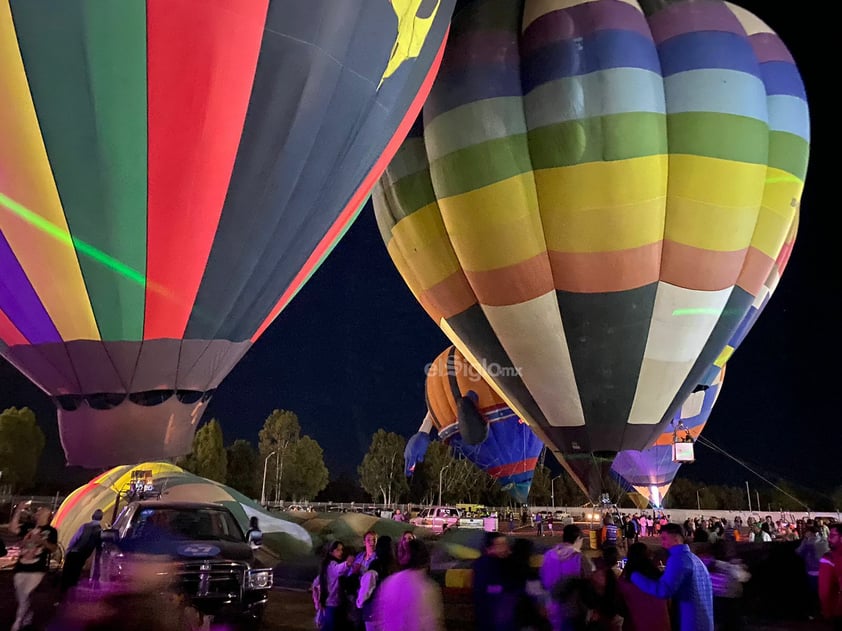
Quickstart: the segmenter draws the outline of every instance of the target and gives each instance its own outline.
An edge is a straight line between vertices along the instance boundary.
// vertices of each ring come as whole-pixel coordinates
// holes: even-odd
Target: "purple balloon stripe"
[[[61,341],[61,337],[20,265],[2,231],[0,229],[0,308],[31,344]]]
[[[522,55],[525,56],[547,45],[557,42],[586,37],[598,31],[609,30],[620,30],[636,32],[651,40],[651,34],[645,18],[641,12],[633,6],[618,0],[598,0],[547,13],[530,24],[524,32],[522,40]]]
[[[481,31],[467,33],[451,40],[452,44],[448,46],[439,71],[439,76],[471,66],[500,63],[505,64],[516,64],[519,58],[518,37],[516,33],[501,31]]]
[[[795,64],[794,59],[784,43],[778,36],[772,33],[759,33],[750,36],[749,41],[760,63],[775,61],[781,61],[788,62]]]
[[[658,44],[672,38],[686,33],[702,31],[720,31],[733,33],[746,37],[745,29],[730,9],[722,2],[718,0],[707,1],[700,0],[670,5],[664,9],[650,16],[648,20],[652,35]]]

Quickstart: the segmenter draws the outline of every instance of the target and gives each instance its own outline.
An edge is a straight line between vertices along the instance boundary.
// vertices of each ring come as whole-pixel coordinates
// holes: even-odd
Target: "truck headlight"
[[[273,573],[271,569],[252,569],[254,570],[249,570],[246,579],[246,589],[251,590],[270,589],[273,585]]]

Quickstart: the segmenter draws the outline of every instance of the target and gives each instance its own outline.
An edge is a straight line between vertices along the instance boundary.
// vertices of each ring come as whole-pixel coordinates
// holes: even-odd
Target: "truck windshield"
[[[191,540],[215,540],[244,541],[244,536],[237,522],[228,511],[206,508],[151,507],[138,511],[127,534],[127,538],[148,538],[160,539],[165,538]]]

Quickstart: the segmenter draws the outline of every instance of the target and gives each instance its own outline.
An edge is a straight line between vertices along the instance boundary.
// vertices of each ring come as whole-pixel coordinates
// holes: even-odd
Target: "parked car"
[[[139,564],[164,561],[172,563],[171,585],[201,614],[215,621],[229,621],[247,628],[259,627],[273,582],[273,570],[261,565],[255,557],[253,549],[236,519],[229,509],[219,504],[147,500],[129,503],[121,512],[110,529],[103,531],[100,581],[119,589],[119,584],[135,574]]]
[[[410,520],[411,525],[428,528],[439,534],[451,528],[459,526],[460,519],[462,518],[462,513],[460,509],[450,506],[434,506],[421,510],[417,517]]]

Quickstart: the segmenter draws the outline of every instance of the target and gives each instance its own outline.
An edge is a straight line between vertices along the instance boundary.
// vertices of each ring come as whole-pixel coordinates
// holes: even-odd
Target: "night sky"
[[[449,342],[415,301],[394,268],[381,241],[370,203],[326,262],[220,386],[204,419],[219,419],[228,444],[241,437],[255,442],[266,416],[276,407],[297,412],[304,432],[320,442],[331,474],[354,473],[368,446],[373,432],[382,427],[409,437],[415,432],[425,413],[423,369]],[[806,82],[812,120],[812,150],[798,236],[791,261],[778,289],[758,323],[728,365],[726,384],[703,435],[735,456],[762,469],[819,490],[842,485],[838,470],[840,439],[836,360],[839,355],[839,264],[833,264],[832,248],[839,247],[833,229],[840,222],[820,213],[837,204],[829,185],[831,117],[830,78],[821,59],[830,43],[816,32],[822,17],[801,12],[791,2],[745,1],[739,3],[761,16],[789,46]],[[5,361],[0,360],[0,408],[25,405],[34,408],[49,440],[42,464],[42,479],[73,486],[91,473],[65,470],[52,403]],[[682,469],[687,476],[712,482],[742,483],[756,478],[724,457],[698,445],[697,462]]]

